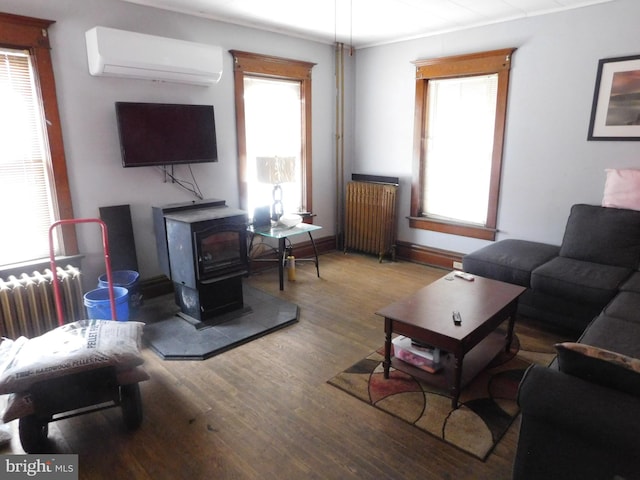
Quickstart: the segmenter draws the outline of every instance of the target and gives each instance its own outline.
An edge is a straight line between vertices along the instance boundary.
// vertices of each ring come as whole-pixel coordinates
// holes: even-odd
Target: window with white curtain
[[[263,159],[292,159],[292,167],[290,172],[283,172],[283,181],[279,184],[282,190],[282,204],[285,213],[302,211],[304,203],[302,197],[302,173],[301,155],[302,141],[301,137],[302,129],[301,94],[300,82],[251,76],[244,76],[244,98],[247,166],[247,211],[253,213],[256,207],[271,205],[274,183],[269,183],[266,175],[259,175],[258,164]]]
[[[483,225],[487,219],[488,199],[491,170],[495,121],[497,86],[497,74],[437,80],[430,81],[428,95],[429,113],[427,132],[427,145],[424,202],[422,211],[425,215],[462,222]],[[470,202],[470,198],[479,200]]]
[[[240,207],[253,216],[255,208],[273,204],[274,185],[280,184],[283,213],[312,210],[312,96],[311,73],[314,63],[235,50],[231,50],[234,60],[234,87],[238,144]]]
[[[413,171],[409,227],[494,241],[497,231],[497,216],[507,104],[507,96],[512,55],[515,49],[504,49],[492,51],[416,61],[414,148]]]
[[[0,223],[3,227],[3,233],[0,237],[0,265],[21,262],[49,256],[48,228],[55,220],[54,203],[50,186],[49,157],[41,111],[42,107],[36,87],[32,59],[28,51],[0,49],[0,132],[0,189],[2,196],[0,207]]]
[[[54,22],[48,20],[0,13],[0,257],[0,271],[22,272],[25,264],[48,262],[49,252],[48,230],[53,221],[74,218],[67,171],[51,56],[48,27]],[[54,240],[55,254],[70,256],[79,253],[75,227],[66,226],[56,230]]]

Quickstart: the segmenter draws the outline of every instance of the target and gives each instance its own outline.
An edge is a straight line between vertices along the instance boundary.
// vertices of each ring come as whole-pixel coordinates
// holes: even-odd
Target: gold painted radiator
[[[389,253],[394,261],[395,259],[397,185],[391,184],[352,181],[347,183],[345,206],[345,251],[352,250],[379,255],[379,262]]]
[[[29,338],[40,335],[58,326],[54,290],[51,270],[47,269],[43,273],[35,272],[30,276],[24,273],[18,278],[10,275],[7,280],[0,279],[0,336],[15,339],[22,335]],[[79,269],[68,265],[65,269],[58,267],[57,272],[62,300],[65,323],[85,318],[81,280],[81,273]]]

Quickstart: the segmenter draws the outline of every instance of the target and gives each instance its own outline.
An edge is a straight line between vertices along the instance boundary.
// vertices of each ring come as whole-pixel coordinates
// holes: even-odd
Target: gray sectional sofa
[[[558,246],[520,240],[504,240],[467,255],[463,260],[464,270],[474,274],[526,286],[527,290],[519,306],[520,313],[536,318],[574,334],[576,341],[557,345],[558,356],[549,367],[535,366],[528,369],[521,382],[518,397],[522,413],[520,436],[513,471],[513,479],[640,479],[640,270],[640,211],[581,205],[572,206],[562,244]]]

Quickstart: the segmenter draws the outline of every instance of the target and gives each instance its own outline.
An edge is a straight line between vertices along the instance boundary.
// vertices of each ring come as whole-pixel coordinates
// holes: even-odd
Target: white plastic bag
[[[143,324],[139,322],[121,322],[109,320],[80,320],[54,329],[40,336],[29,339],[21,337],[14,341],[4,340],[0,346],[0,394],[23,392],[36,382],[101,367],[112,366],[119,370],[129,369],[145,362],[140,354],[140,348]]]
[[[27,392],[22,392],[18,393],[14,393],[8,396],[7,405],[3,412],[2,421],[6,424],[13,420],[31,415],[35,413],[35,407],[33,403],[31,394]]]

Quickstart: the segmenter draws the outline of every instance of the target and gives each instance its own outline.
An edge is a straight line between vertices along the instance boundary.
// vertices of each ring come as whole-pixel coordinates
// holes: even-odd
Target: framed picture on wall
[[[588,140],[640,140],[640,55],[633,56],[603,59],[599,60],[588,137]]]

